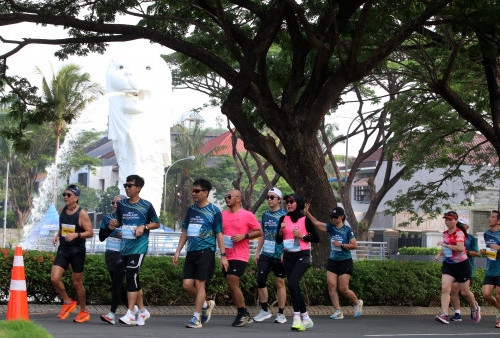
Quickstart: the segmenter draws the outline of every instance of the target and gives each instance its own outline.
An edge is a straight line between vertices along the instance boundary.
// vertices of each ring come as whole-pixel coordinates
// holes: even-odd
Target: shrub
[[[368,306],[436,306],[440,304],[441,272],[441,264],[432,262],[365,261],[354,261],[354,273],[351,279],[350,287]],[[179,266],[174,266],[170,256],[147,256],[141,269],[140,278],[144,293],[145,305],[192,305],[194,302],[182,288],[183,263],[184,259],[179,259]],[[28,297],[36,303],[51,303],[57,300],[57,294],[50,282],[50,274],[55,252],[23,251]],[[104,260],[104,255],[87,255],[84,273],[84,282],[87,292],[87,300],[89,304],[110,304],[110,290],[111,282]],[[328,293],[325,269],[310,268],[305,274],[301,282],[302,291],[307,305],[331,305]],[[207,298],[215,300],[218,305],[232,305],[231,296],[220,268],[220,263],[217,259],[215,275],[206,284]],[[241,279],[240,284],[247,305],[257,304],[257,291],[256,264],[250,259],[246,272]],[[0,256],[0,297],[8,300],[13,256],[13,250],[2,249]],[[471,289],[480,305],[485,303],[481,293],[481,283],[484,277],[484,269],[476,269]],[[71,281],[71,269],[68,269],[62,277],[70,297],[76,297]],[[267,281],[270,304],[276,300],[276,292],[272,272]],[[352,305],[340,295],[341,305]]]
[[[442,249],[433,247],[434,248],[414,247],[403,247],[398,250],[400,255],[435,255]]]

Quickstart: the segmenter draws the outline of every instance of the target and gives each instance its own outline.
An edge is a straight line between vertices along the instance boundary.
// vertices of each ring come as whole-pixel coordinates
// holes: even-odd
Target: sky
[[[101,84],[105,89],[106,79],[106,72],[111,56],[122,53],[134,53],[138,55],[142,53],[149,53],[166,54],[172,52],[168,48],[142,40],[127,42],[111,43],[105,54],[90,54],[85,57],[72,56],[62,62],[54,56],[54,52],[58,50],[58,46],[36,45],[29,45],[14,55],[8,58],[8,75],[17,75],[27,77],[35,85],[40,86],[42,77],[34,70],[38,67],[46,77],[51,78],[53,69],[57,72],[64,64],[73,63],[80,65],[83,72],[89,72],[93,81]],[[43,27],[27,23],[8,26],[0,26],[0,34],[4,39],[13,40],[19,40],[25,37],[36,38],[62,38],[67,36],[61,28]],[[178,121],[182,114],[196,108],[200,107],[209,100],[208,96],[192,90],[174,90],[173,120]],[[334,119],[330,117],[329,122],[335,122],[339,127],[338,133],[345,134],[352,120],[356,117],[357,103],[343,105],[335,114]],[[96,121],[95,125],[99,129],[105,128],[107,121],[107,99],[103,98],[89,107],[85,113],[92,121]],[[216,127],[216,118],[221,117],[226,120],[218,108],[211,108],[201,111],[200,115],[204,118],[206,127]],[[349,147],[348,156],[355,156],[360,146],[361,141],[360,137],[351,137],[348,143]],[[346,151],[346,144],[340,144],[334,150],[334,154],[344,155]],[[9,50],[15,45],[3,43],[0,46],[0,54]]]

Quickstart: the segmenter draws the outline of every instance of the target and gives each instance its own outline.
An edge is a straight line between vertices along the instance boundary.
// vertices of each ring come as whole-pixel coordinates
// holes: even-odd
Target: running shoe
[[[301,330],[301,331],[309,329],[313,328],[314,325],[312,319],[310,318],[306,318],[308,319],[303,319],[302,324],[302,326],[303,330]]]
[[[471,312],[472,322],[475,323],[479,323],[481,319],[480,307],[476,300],[476,308],[472,310],[471,308]]]
[[[286,316],[284,314],[278,313],[275,319],[274,323],[286,323],[287,321]]]
[[[462,321],[462,317],[461,314],[457,313],[455,313],[453,317],[450,318],[450,321],[455,321],[459,322]]]
[[[135,316],[133,312],[129,310],[127,310],[127,313],[119,319],[119,322],[124,324],[131,325],[136,325],[136,323]]]
[[[333,319],[344,319],[344,316],[342,311],[340,310],[335,310],[333,314],[328,318]]]
[[[449,319],[448,315],[447,315],[443,313],[444,314],[439,315],[435,317],[435,320],[443,324],[449,324]]]
[[[253,320],[248,313],[244,313],[246,314],[238,314],[232,324],[232,326],[239,327],[247,326],[249,324],[253,322]]]
[[[354,316],[355,318],[359,317],[362,313],[363,304],[363,300],[360,299],[356,305],[354,307]]]
[[[76,308],[78,303],[70,298],[70,303],[68,304],[64,304],[63,303],[61,312],[58,314],[58,318],[62,320],[67,318],[71,312],[73,312]]]
[[[202,326],[202,324],[194,315],[190,320],[185,326],[188,328],[201,328]]]
[[[109,313],[105,315],[102,315],[100,316],[101,320],[110,324],[114,325],[115,323],[115,314],[112,312]]]
[[[89,321],[90,317],[89,312],[88,314],[88,309],[84,310],[86,311],[80,311],[76,317],[75,317],[73,321],[76,322],[81,323]]]
[[[215,306],[215,302],[214,300],[210,300],[208,301],[207,302],[207,308],[203,308],[201,314],[200,321],[201,319],[201,324],[204,324],[209,322],[211,318],[212,312]]]
[[[139,326],[144,326],[147,319],[150,318],[150,314],[148,310],[144,308],[143,310],[139,310],[138,315],[137,313],[136,325]]]
[[[255,316],[253,318],[256,322],[260,322],[269,318],[271,318],[272,314],[268,311],[261,309],[261,311]]]
[[[500,328],[500,320],[496,320],[496,325],[495,326],[496,328]]]
[[[297,331],[301,331],[303,329],[302,320],[300,317],[294,316],[292,325],[291,329]]]

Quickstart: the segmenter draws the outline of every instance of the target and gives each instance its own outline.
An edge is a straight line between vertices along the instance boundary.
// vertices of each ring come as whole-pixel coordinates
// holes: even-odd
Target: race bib
[[[288,239],[283,241],[285,250],[291,252],[296,252],[300,251],[300,242],[296,247],[295,244],[295,239]]]
[[[61,236],[64,237],[68,234],[73,233],[75,233],[75,225],[69,224],[61,224]]]
[[[136,239],[135,231],[137,227],[138,226],[134,226],[124,225],[120,228],[122,228],[122,238],[125,239]]]
[[[197,237],[199,236],[202,225],[203,224],[191,223],[188,225],[187,234],[188,236],[193,237]]]
[[[275,245],[276,245],[275,241],[266,240],[264,241],[263,252],[269,253],[272,254],[276,253],[275,252]]]
[[[233,247],[233,241],[231,239],[232,236],[228,235],[223,235],[225,247],[226,248],[232,249]]]
[[[490,248],[486,248],[486,253],[487,259],[491,260],[496,261],[497,257],[497,250],[492,249]]]
[[[119,238],[112,237],[108,237],[106,244],[106,250],[115,251],[119,252],[120,250],[121,252],[121,239]]]
[[[336,241],[338,241],[342,243],[343,239],[342,236],[338,235],[335,235],[331,240],[331,250],[334,251],[342,251],[342,249],[343,248],[334,246],[333,242]]]
[[[442,248],[442,249],[445,256],[446,257],[452,257],[453,255],[452,249],[445,247]]]

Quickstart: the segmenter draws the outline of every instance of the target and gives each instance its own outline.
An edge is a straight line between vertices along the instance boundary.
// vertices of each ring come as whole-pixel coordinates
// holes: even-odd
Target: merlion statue
[[[166,63],[160,56],[152,55],[144,55],[139,58],[134,58],[124,55],[111,59],[107,72],[107,90],[109,97],[109,117],[108,136],[113,142],[113,147],[119,167],[119,181],[120,193],[124,193],[123,185],[128,175],[135,174],[142,176],[145,181],[145,185],[141,191],[141,197],[151,202],[159,216],[163,187],[163,180],[164,168],[171,164],[170,128],[172,124],[172,82],[171,73]]]

